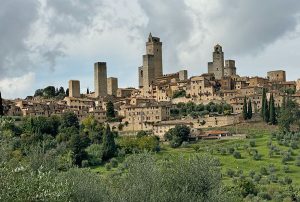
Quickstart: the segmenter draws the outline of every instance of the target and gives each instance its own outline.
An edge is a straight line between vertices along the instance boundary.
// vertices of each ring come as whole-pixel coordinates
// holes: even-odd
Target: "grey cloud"
[[[190,38],[192,34],[191,30],[193,30],[193,24],[191,16],[188,13],[188,8],[184,2],[184,1],[171,0],[167,1],[161,0],[163,1],[140,0],[139,3],[144,11],[149,20],[147,26],[141,33],[145,36],[151,31],[153,35],[159,36],[162,40],[164,44],[164,53],[166,57],[163,61],[168,61],[165,69],[169,70],[174,69],[173,65],[174,66],[178,65],[179,55],[180,50],[179,49],[181,44],[186,42]]]
[[[26,40],[29,36],[32,23],[36,20],[38,16],[38,12],[39,4],[36,0],[28,0],[24,1],[20,0],[11,0],[7,1],[1,1],[0,14],[0,72],[0,79],[6,76],[15,76],[23,72],[32,67],[32,64],[29,58],[29,53],[31,52],[30,47],[26,44]]]
[[[211,33],[215,33],[215,40],[221,40],[225,46],[231,50],[233,54],[256,54],[263,49],[288,33],[294,31],[298,23],[298,16],[300,9],[300,1],[296,0],[263,0],[265,1],[257,0],[242,1],[226,0],[218,0],[218,9],[213,10],[207,17],[207,21],[206,24]]]

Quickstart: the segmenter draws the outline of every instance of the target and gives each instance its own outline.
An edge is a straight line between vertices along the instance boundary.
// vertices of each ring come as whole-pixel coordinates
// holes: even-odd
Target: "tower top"
[[[214,52],[216,52],[221,53],[222,51],[222,46],[218,44],[214,46]]]
[[[148,42],[160,42],[160,38],[157,37],[153,37],[151,31],[148,37]]]

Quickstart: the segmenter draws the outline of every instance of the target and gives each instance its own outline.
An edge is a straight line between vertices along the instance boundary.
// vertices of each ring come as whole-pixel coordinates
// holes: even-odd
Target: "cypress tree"
[[[109,101],[106,106],[106,115],[108,119],[115,118],[115,112],[113,103],[110,101]]]
[[[275,125],[277,121],[276,118],[275,106],[273,94],[271,94],[270,98],[270,102],[269,107],[270,105],[269,109],[270,107],[270,121],[272,125]]]
[[[4,114],[4,112],[2,100],[1,91],[0,94],[0,116],[3,116]]]
[[[251,101],[249,98],[248,105],[247,118],[250,119],[252,118],[252,106]]]
[[[266,96],[266,92],[265,88],[263,88],[262,99],[261,115],[261,116],[264,120],[265,118],[265,110]]]
[[[102,158],[104,161],[108,160],[113,157],[116,153],[116,146],[113,135],[111,132],[109,125],[107,124],[103,137],[103,141],[102,146],[103,154]]]
[[[243,110],[243,116],[244,120],[247,120],[248,116],[247,111],[247,103],[246,96],[244,97]]]
[[[284,110],[286,106],[286,96],[284,94],[282,102],[281,109]]]
[[[87,88],[87,92],[85,93],[89,94],[90,93],[89,88]]]
[[[265,99],[264,106],[264,120],[267,124],[269,121],[270,116],[268,115],[270,115],[268,103],[267,99]]]

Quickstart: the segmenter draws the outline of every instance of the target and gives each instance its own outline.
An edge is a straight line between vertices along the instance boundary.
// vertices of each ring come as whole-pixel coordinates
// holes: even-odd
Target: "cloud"
[[[19,77],[13,77],[0,80],[0,90],[2,94],[2,97],[6,99],[11,99],[16,98],[16,95],[18,95],[18,97],[23,97],[23,98],[27,96],[29,92],[31,92],[32,87],[35,82],[35,74],[31,72]]]

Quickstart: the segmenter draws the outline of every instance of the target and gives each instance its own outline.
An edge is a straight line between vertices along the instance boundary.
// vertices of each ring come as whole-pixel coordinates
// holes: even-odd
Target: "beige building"
[[[269,80],[269,81],[274,82],[285,82],[286,80],[286,72],[282,70],[278,70],[276,71],[271,71],[267,72],[267,76]]]
[[[103,97],[107,95],[107,71],[106,62],[98,62],[94,64],[94,83],[95,93],[95,97]]]
[[[113,77],[109,77],[107,80],[107,94],[110,95],[117,96],[118,84],[118,78]]]
[[[80,81],[78,80],[70,80],[69,83],[69,97],[80,98]]]

